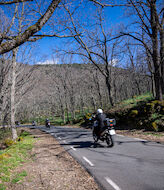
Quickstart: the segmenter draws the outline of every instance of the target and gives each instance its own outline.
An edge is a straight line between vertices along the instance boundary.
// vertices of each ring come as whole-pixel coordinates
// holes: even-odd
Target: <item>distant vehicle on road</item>
[[[32,121],[32,126],[36,126],[36,121]]]
[[[47,128],[50,128],[50,121],[47,119],[46,118],[45,125]]]
[[[20,122],[19,121],[15,121],[16,126],[20,126]]]

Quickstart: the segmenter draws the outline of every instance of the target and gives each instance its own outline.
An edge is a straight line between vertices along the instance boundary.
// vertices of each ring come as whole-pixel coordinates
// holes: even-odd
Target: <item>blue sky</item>
[[[31,43],[30,47],[28,42],[24,44],[26,45],[22,45],[23,49],[25,47],[29,50],[24,54],[27,54],[23,56],[26,57],[26,63],[29,61],[30,64],[47,61],[47,60],[52,61],[52,58],[58,60],[54,55],[53,50],[57,46],[61,48],[65,46],[65,43],[67,39],[55,38],[50,38],[46,37],[34,43]],[[104,14],[106,22],[105,23],[106,27],[115,27],[119,22],[120,24],[120,20],[123,21],[123,16],[122,18],[123,13],[123,9],[120,7],[113,7],[115,8],[108,7],[110,8],[105,8]],[[80,11],[78,16],[79,16],[81,22],[87,23],[87,22],[91,23],[91,22],[94,17],[93,11],[94,13],[95,7],[92,3],[86,3],[84,7],[83,3],[82,5],[79,11]],[[61,10],[57,10],[54,15],[55,19],[56,17],[60,18],[64,17],[64,13],[59,11]],[[4,5],[3,9],[9,17],[13,15]],[[49,26],[45,26],[43,29],[44,32],[50,30]],[[22,58],[21,53],[18,57],[18,61],[21,61]],[[74,1],[75,5],[78,4],[79,1]],[[44,1],[46,2],[46,6],[48,5],[48,1]],[[76,62],[78,62],[78,58],[76,56]],[[30,57],[28,60],[28,55],[30,55]],[[45,6],[42,7],[45,8]]]
[[[38,60],[38,62],[50,60],[51,62],[52,58],[52,54],[54,58],[53,52],[53,48],[57,47],[55,46],[60,46],[62,49],[62,46],[64,46],[65,39],[55,38],[49,38],[47,37],[37,41],[35,45],[36,47],[33,52],[34,56],[36,56],[36,60]],[[109,6],[109,8],[105,8],[105,16],[106,22],[105,22],[107,27],[111,27],[110,26],[114,27],[121,22],[120,21],[120,20],[123,21],[123,8],[119,7],[110,8]],[[85,18],[87,23],[87,17],[90,17],[92,12],[91,13],[92,9],[90,8],[87,9],[89,10],[82,10],[85,11]],[[76,59],[78,63],[78,58],[76,58]]]
[[[26,61],[27,62],[29,61],[30,64],[34,64],[38,62],[43,62],[48,60],[51,61],[54,59],[58,60],[57,56],[56,59],[54,55],[53,49],[57,47],[61,47],[59,48],[65,47],[65,43],[68,39],[54,38],[50,38],[46,37],[34,43],[31,43],[26,54],[25,56],[26,58],[29,53],[30,54],[30,58],[28,59],[27,57]],[[107,7],[109,8],[104,8],[105,27],[110,29],[111,27],[116,28],[116,27],[120,22],[120,21],[125,23],[127,22],[127,18],[123,18],[123,12],[124,12],[122,7]],[[96,9],[94,5],[93,7],[93,3],[85,3],[88,1],[84,1],[86,2],[80,6],[79,13],[78,17],[79,15],[80,22],[87,23],[87,22],[91,23],[94,18],[94,12]],[[54,17],[55,18],[59,18],[59,19],[64,17],[62,10],[55,10]],[[7,16],[13,15],[4,5],[3,10],[6,12]],[[41,30],[47,33],[47,31],[51,30],[51,28],[47,25]],[[46,9],[48,5],[48,1],[45,1],[46,5],[46,6],[43,5],[42,9]],[[75,6],[77,4],[80,2],[75,0],[73,1]],[[24,44],[26,45],[22,45],[22,47],[26,47],[30,44],[28,43]],[[75,62],[82,61],[79,59],[78,61],[77,55],[75,61]],[[22,56],[18,56],[18,61],[23,61],[19,58]],[[31,19],[31,15],[29,18]],[[31,51],[28,50],[30,49]]]

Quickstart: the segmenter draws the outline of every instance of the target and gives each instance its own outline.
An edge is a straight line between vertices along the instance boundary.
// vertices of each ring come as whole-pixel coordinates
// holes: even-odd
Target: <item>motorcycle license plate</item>
[[[110,130],[110,135],[115,135],[116,133],[114,129]]]

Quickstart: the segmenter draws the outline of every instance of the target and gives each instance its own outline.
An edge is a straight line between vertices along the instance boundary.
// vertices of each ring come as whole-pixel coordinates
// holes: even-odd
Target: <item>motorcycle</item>
[[[50,121],[46,121],[46,127],[49,128],[50,128]]]
[[[100,140],[104,142],[105,140],[108,146],[109,147],[113,147],[114,145],[114,139],[113,137],[116,133],[114,127],[116,125],[116,121],[117,120],[113,119],[106,118],[104,122],[104,126],[105,126],[103,131],[99,134],[101,135],[97,135],[95,132],[95,127],[99,126],[98,125],[97,121],[94,121],[92,132],[93,137],[94,141],[94,142],[98,142],[98,140]]]
[[[36,126],[36,121],[32,121],[32,126]]]

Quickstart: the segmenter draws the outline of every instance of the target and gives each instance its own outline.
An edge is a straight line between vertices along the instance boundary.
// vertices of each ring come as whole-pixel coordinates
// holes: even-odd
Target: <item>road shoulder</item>
[[[21,167],[17,168],[17,171],[26,171],[28,175],[24,179],[21,183],[18,183],[10,185],[9,189],[13,190],[18,189],[16,190],[21,190],[25,189],[32,190],[39,189],[44,190],[46,189],[51,190],[55,189],[56,190],[98,190],[100,189],[97,184],[94,180],[92,176],[90,176],[86,170],[75,160],[72,157],[68,152],[66,152],[64,148],[60,146],[60,144],[50,135],[39,130],[35,129],[30,129],[24,128],[27,130],[33,135],[34,135],[37,140],[31,154],[32,161],[24,164]]]

